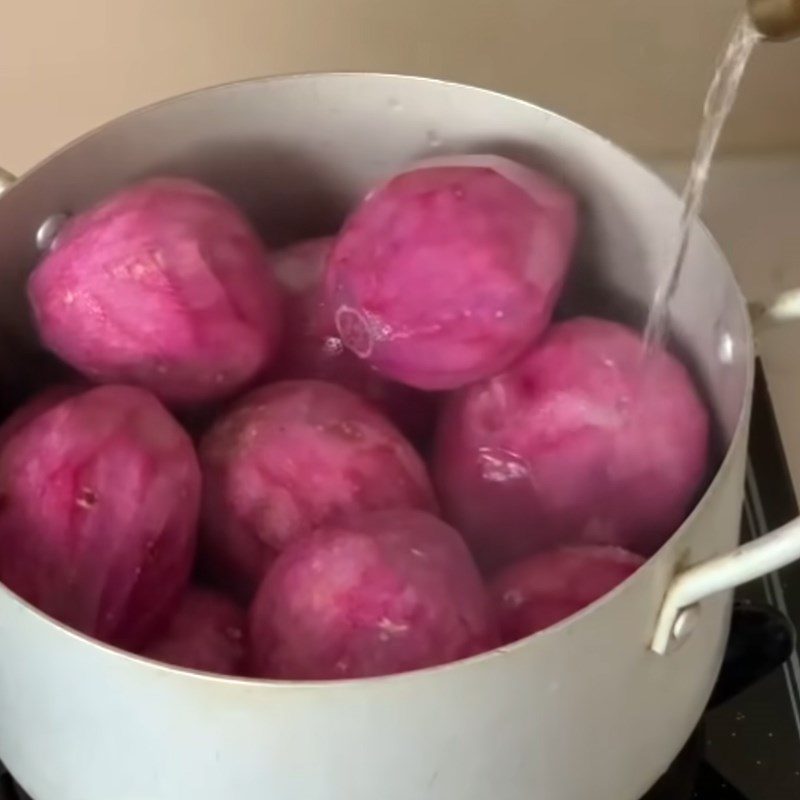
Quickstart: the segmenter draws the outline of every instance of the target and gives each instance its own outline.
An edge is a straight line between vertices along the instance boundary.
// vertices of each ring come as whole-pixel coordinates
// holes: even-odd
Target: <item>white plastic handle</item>
[[[674,580],[668,591],[657,622],[654,638],[651,647],[658,654],[666,654],[679,613],[705,598],[724,590],[731,589],[782,568],[800,559],[800,518],[793,520],[777,530],[748,543],[727,554],[700,564],[685,571]]]

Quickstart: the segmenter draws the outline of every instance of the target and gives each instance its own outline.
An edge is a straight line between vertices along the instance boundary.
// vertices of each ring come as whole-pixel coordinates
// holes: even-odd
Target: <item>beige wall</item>
[[[41,0],[18,4],[5,0],[0,37],[0,164],[18,171],[86,129],[128,109],[191,88],[259,74],[320,69],[365,69],[422,73],[480,84],[526,96],[582,121],[645,155],[684,154],[696,131],[700,102],[717,53],[742,0],[69,0]],[[725,142],[729,150],[800,148],[800,43],[765,46],[757,55]]]

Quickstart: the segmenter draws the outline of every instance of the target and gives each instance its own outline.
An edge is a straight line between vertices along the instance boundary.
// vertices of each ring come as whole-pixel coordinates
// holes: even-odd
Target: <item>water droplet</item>
[[[390,109],[395,112],[399,112],[403,110],[403,106],[397,99],[392,97],[388,101],[388,105]]]
[[[77,494],[75,501],[76,505],[86,510],[89,510],[95,506],[98,499],[96,493],[89,487],[82,487]]]
[[[338,356],[345,350],[340,337],[330,336],[325,338],[323,345],[323,351],[326,356]]]
[[[430,130],[427,134],[427,141],[430,148],[435,149],[440,148],[444,142],[438,132],[434,130]]]
[[[485,447],[479,449],[478,458],[481,475],[487,481],[499,483],[503,483],[513,480],[525,479],[530,477],[530,471],[526,462],[517,454],[498,448]]]
[[[409,629],[409,625],[405,623],[395,622],[385,616],[378,621],[377,626],[379,630],[387,636],[387,639],[398,635],[402,635],[407,633]]]
[[[358,424],[345,420],[340,420],[325,425],[323,429],[327,433],[343,440],[352,442],[364,440],[364,434]]]
[[[335,317],[335,323],[343,344],[361,358],[368,358],[373,349],[375,338],[366,319],[355,309],[343,305],[337,311]]]
[[[518,608],[523,602],[523,597],[520,591],[513,589],[504,593],[503,600],[510,608]]]

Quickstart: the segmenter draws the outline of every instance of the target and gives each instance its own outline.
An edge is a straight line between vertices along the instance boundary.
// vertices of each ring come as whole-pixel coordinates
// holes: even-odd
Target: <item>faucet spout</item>
[[[755,28],[766,38],[773,41],[782,41],[800,37],[800,0],[748,0],[748,8]]]

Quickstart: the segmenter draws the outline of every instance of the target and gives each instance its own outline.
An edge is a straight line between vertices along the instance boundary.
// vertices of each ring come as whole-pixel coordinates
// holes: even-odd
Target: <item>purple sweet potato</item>
[[[190,180],[163,178],[144,181],[119,192],[69,222],[29,279],[28,292],[43,344],[95,382],[127,383],[148,388],[170,405],[195,405],[224,398],[248,384],[268,366],[276,352],[281,324],[279,297],[261,241],[235,206],[211,189]]]
[[[200,495],[200,469],[189,437],[153,395],[141,388],[112,385],[89,390],[49,404],[36,397],[39,414],[28,415],[24,409],[9,421],[12,427],[0,450],[0,582],[43,611],[82,632],[121,646],[138,647],[169,613],[186,585],[194,556]]]
[[[507,371],[450,397],[440,419],[433,470],[447,519],[463,533],[482,567],[491,570],[538,550],[574,543],[617,545],[644,555],[652,555],[681,524],[701,485],[708,463],[709,415],[685,367],[663,349],[644,361],[641,336],[623,325],[599,319],[581,318],[554,325],[541,343]]]
[[[293,540],[356,511],[408,507],[436,510],[436,503],[424,463],[398,430],[365,400],[337,385],[316,381],[289,381],[269,385],[246,396],[213,426],[200,443],[200,457],[204,478],[201,542],[203,561],[214,577],[242,597],[251,596],[273,556]]]
[[[190,587],[187,591],[164,629],[140,653],[146,657],[172,665],[202,671],[226,675],[241,675],[245,651],[245,611],[221,593],[198,587]]]
[[[440,520],[424,512],[406,509],[362,514],[320,530],[295,542],[278,557],[259,589],[249,613],[251,669],[255,675],[283,679],[338,679],[384,675],[429,667],[463,658],[493,647],[497,642],[486,591],[471,556],[459,534]]]
[[[326,275],[327,294],[343,343],[385,376],[422,389],[453,389],[503,370],[531,344],[547,326],[567,272],[576,233],[576,203],[571,193],[544,175],[505,159],[489,156],[440,158],[403,172],[371,192],[350,217],[335,244]]]
[[[609,592],[635,572],[645,562],[642,557],[617,547],[586,545],[560,548],[536,554],[506,568],[493,578],[489,585],[489,592],[503,641],[510,643],[547,628],[574,614]]]
[[[285,332],[277,373],[285,379],[315,379],[334,382],[368,399],[380,408],[415,442],[423,442],[432,433],[436,402],[432,396],[385,378],[372,368],[368,362],[359,358],[344,346],[336,328],[331,307],[326,301],[323,281],[326,263],[334,242],[334,238],[321,238],[301,242],[274,253],[272,260],[278,282],[287,295]]]

